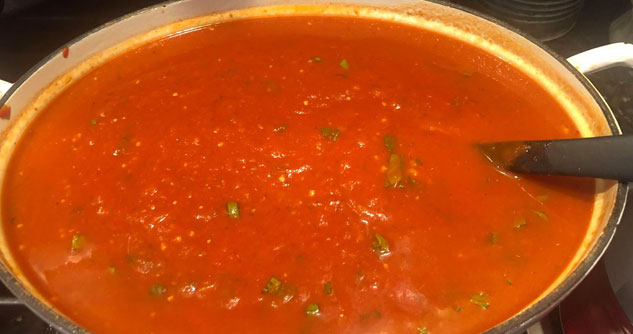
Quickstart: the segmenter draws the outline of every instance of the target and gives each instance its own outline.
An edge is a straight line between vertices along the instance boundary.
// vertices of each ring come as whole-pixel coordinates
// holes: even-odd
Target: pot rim
[[[623,214],[628,192],[628,182],[618,182],[611,213],[600,235],[584,257],[577,265],[558,285],[555,289],[510,318],[486,331],[485,334],[508,333],[517,333],[525,329],[541,318],[555,307],[587,276],[606,250],[614,234]],[[578,80],[591,96],[602,112],[613,135],[621,135],[622,133],[614,114],[600,93],[586,77],[562,57],[537,39],[502,21],[473,9],[443,0],[424,0],[426,1],[471,14],[502,28],[508,32],[516,34],[542,50],[564,67]],[[29,291],[22,282],[13,275],[11,270],[0,260],[0,279],[15,296],[20,300],[32,311],[55,329],[63,333],[89,333],[89,332],[52,307],[42,301]],[[42,67],[66,48],[74,45],[88,37],[115,24],[132,17],[179,2],[184,0],[168,0],[121,16],[88,31],[71,40],[50,53],[25,72],[0,99],[0,106],[5,104],[13,93],[29,78]],[[334,1],[330,5],[340,4]]]

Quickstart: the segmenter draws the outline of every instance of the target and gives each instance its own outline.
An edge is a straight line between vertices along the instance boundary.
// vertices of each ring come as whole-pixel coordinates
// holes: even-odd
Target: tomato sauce
[[[472,333],[484,331],[512,316],[534,300],[558,277],[576,252],[588,226],[594,198],[593,180],[503,175],[483,159],[474,144],[482,141],[578,137],[579,133],[560,105],[536,83],[504,61],[466,44],[415,27],[369,19],[316,16],[245,19],[222,23],[151,42],[95,68],[56,97],[25,132],[10,162],[3,191],[2,208],[6,234],[19,265],[42,295],[69,317],[92,332],[103,333]]]

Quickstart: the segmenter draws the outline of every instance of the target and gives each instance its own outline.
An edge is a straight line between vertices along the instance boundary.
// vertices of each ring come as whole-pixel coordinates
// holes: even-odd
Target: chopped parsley
[[[264,293],[268,293],[275,294],[280,290],[282,283],[280,280],[273,276],[271,276],[269,280],[266,284],[266,285],[262,291]]]
[[[471,303],[479,306],[484,309],[486,309],[489,307],[488,298],[488,294],[483,293],[479,293],[479,294],[472,295],[470,301]]]
[[[320,315],[320,309],[318,304],[314,303],[310,304],[306,307],[305,312],[307,316],[315,317]]]
[[[226,205],[226,210],[229,217],[233,219],[237,219],[240,218],[240,211],[239,204],[236,202],[227,202]]]
[[[519,229],[527,225],[527,223],[525,219],[523,218],[521,218],[516,220],[514,226],[513,226],[515,229]]]
[[[323,287],[324,289],[324,293],[328,295],[330,295],[334,292],[333,291],[332,287],[331,282],[326,282]]]
[[[289,301],[293,298],[296,291],[296,287],[288,282],[283,282],[277,278],[272,275],[266,284],[262,291],[263,294],[269,294],[281,299],[285,302]]]
[[[386,173],[386,187],[397,187],[404,178],[404,164],[403,160],[401,156],[397,154],[391,154],[388,163]]]
[[[313,62],[320,62],[322,61],[321,57],[317,56],[313,57],[310,60]]]
[[[74,253],[75,252],[82,250],[84,247],[85,242],[85,238],[83,235],[79,234],[74,234],[71,243],[71,249]]]
[[[549,219],[548,215],[544,212],[536,210],[533,212],[542,219],[546,221],[549,221]]]
[[[159,296],[165,294],[167,291],[166,287],[160,284],[155,284],[151,287],[150,292],[150,294],[155,296]]]
[[[386,135],[385,137],[384,135],[384,143],[390,153],[392,153],[394,152],[397,145],[395,138],[396,137],[394,137],[390,135]]]
[[[329,128],[325,127],[320,129],[320,130],[322,137],[323,137],[332,141],[336,141],[342,132],[338,129],[334,128]]]
[[[339,64],[339,65],[342,69],[347,70],[349,69],[349,64],[347,60],[346,59],[342,59]]]
[[[378,234],[376,234],[373,241],[372,242],[372,248],[374,252],[375,253],[379,256],[388,255],[390,252],[390,247],[388,241],[382,235]]]
[[[495,245],[497,243],[499,236],[497,233],[491,232],[488,237],[488,240],[490,244]]]

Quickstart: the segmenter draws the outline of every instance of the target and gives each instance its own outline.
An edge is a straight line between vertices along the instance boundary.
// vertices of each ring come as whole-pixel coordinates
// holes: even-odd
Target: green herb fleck
[[[384,135],[384,143],[390,153],[392,153],[394,152],[397,145],[395,138],[396,137],[394,137],[390,135],[386,135],[385,137]]]
[[[499,235],[497,233],[491,232],[488,237],[488,240],[490,244],[495,245],[497,243]]]
[[[423,164],[423,163],[419,158],[415,158],[415,162],[418,166],[422,166]]]
[[[240,216],[240,211],[239,204],[236,202],[227,202],[226,205],[226,211],[230,218],[234,219],[238,219]]]
[[[471,296],[470,302],[483,308],[483,309],[487,309],[489,307],[488,298],[488,294],[483,293],[479,293]]]
[[[271,276],[265,287],[262,291],[263,293],[267,293],[276,294],[280,289],[282,285],[282,283],[280,280],[273,276]]]
[[[320,130],[321,134],[323,137],[332,141],[336,141],[340,135],[341,133],[342,132],[338,129],[334,128],[321,128]]]
[[[506,278],[506,281],[508,285],[512,286],[513,285],[512,281],[508,278]]]
[[[516,229],[519,229],[527,225],[527,223],[525,219],[521,218],[516,220],[514,226],[512,226]]]
[[[114,275],[116,272],[116,268],[113,266],[109,266],[108,269],[108,273],[112,275]]]
[[[534,213],[542,219],[546,221],[549,221],[549,219],[548,215],[544,212],[535,210]]]
[[[286,131],[287,127],[286,125],[281,125],[276,127],[272,130],[275,132],[277,132],[282,133]]]
[[[98,121],[96,120],[98,119],[94,119],[90,120],[90,122],[91,125],[96,125]]]
[[[360,319],[362,320],[373,319],[378,319],[382,317],[381,312],[375,309],[360,315]]]
[[[321,57],[315,56],[314,58],[313,56],[310,60],[313,62],[320,62],[322,61]]]
[[[455,308],[455,312],[460,312],[462,309],[463,308],[459,306]]]
[[[160,284],[154,284],[149,291],[151,295],[158,296],[165,294],[167,291],[166,287]]]
[[[404,164],[403,160],[401,156],[397,154],[391,154],[389,160],[386,172],[386,187],[397,187],[403,179],[404,175]]]
[[[375,253],[379,256],[388,255],[390,251],[390,247],[388,242],[382,235],[378,234],[376,234],[373,241],[372,242],[372,248]]]
[[[79,234],[74,234],[71,243],[71,249],[74,253],[75,252],[82,250],[84,247],[85,242],[85,238],[83,235]]]
[[[265,88],[266,92],[274,95],[279,94],[281,90],[281,86],[277,83],[277,81],[271,79],[271,80],[266,81],[265,86]]]
[[[362,269],[358,269],[355,274],[356,279],[358,282],[363,281],[365,277],[364,273]]]
[[[324,283],[324,293],[328,295],[331,295],[333,291],[332,288],[331,282],[328,282]]]
[[[429,330],[426,328],[418,328],[418,334],[425,334],[429,333]]]
[[[307,316],[315,317],[320,315],[320,309],[318,304],[314,303],[310,304],[306,307],[305,312]]]
[[[276,278],[277,277],[272,276],[269,280],[266,285],[262,291],[262,293],[274,295],[276,297],[281,299],[285,302],[289,301],[293,298],[296,291],[296,287],[288,282],[283,282]]]
[[[339,64],[339,66],[345,70],[348,70],[349,68],[349,64],[347,60],[346,59],[342,59]]]

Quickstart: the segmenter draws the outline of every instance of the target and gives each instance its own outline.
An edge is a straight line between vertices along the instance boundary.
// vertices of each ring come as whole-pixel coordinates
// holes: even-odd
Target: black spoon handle
[[[530,141],[483,144],[485,152],[495,151],[494,158],[487,154],[488,158],[510,171],[524,173],[577,176],[611,179],[629,182],[633,181],[633,136],[611,136],[562,140]]]

